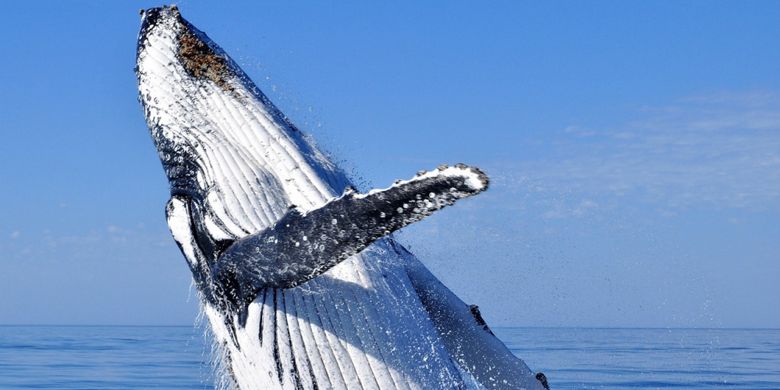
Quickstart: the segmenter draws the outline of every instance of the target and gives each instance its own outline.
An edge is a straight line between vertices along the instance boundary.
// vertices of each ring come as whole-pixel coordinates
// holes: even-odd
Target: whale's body
[[[349,179],[278,111],[218,46],[182,18],[174,6],[146,10],[139,40],[137,67],[140,97],[148,124],[171,185],[172,197],[167,206],[168,224],[190,267],[221,357],[227,387],[250,389],[454,389],[466,388],[543,389],[533,372],[491,333],[474,308],[466,305],[436,279],[412,254],[388,237],[377,239],[370,246],[333,266],[314,268],[311,275],[286,283],[280,275],[268,283],[263,275],[229,279],[253,287],[234,294],[228,281],[215,287],[230,254],[239,264],[246,251],[236,249],[241,242],[251,242],[256,232],[285,228],[277,223],[288,218],[292,206],[305,218],[314,218],[316,210],[333,208],[329,202],[349,192]],[[361,221],[328,217],[323,226],[333,225],[333,234],[348,236],[362,230]],[[295,238],[293,252],[303,245],[300,255],[318,261],[313,251],[331,235]],[[435,181],[441,175],[461,175],[464,169],[452,167],[420,176]]]

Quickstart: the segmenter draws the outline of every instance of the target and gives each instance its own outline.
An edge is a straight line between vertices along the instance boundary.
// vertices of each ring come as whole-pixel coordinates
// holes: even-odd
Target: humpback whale
[[[441,166],[381,189],[360,193],[352,188],[347,175],[281,113],[227,54],[205,34],[183,18],[175,5],[142,10],[142,24],[138,38],[136,73],[145,118],[170,186],[171,197],[165,209],[169,228],[190,269],[218,351],[217,355],[224,374],[222,387],[248,389],[543,389],[548,385],[494,336],[474,305],[467,305],[435,278],[417,258],[392,238],[392,232],[466,198],[487,190],[489,179],[480,169],[464,165]]]

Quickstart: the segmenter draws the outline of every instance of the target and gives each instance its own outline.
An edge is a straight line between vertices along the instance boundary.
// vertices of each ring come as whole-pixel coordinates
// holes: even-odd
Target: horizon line
[[[516,325],[498,325],[489,327],[495,329],[600,329],[607,330],[611,329],[618,330],[700,330],[780,330],[780,327],[747,327],[743,326],[733,327],[685,327],[671,326],[667,327],[661,326],[538,326]],[[175,328],[179,327],[196,328],[202,327],[205,325],[191,324],[188,325],[182,324],[177,325],[169,324],[69,324],[3,324],[0,323],[0,327],[103,327],[110,327],[141,328],[145,327],[152,328]]]

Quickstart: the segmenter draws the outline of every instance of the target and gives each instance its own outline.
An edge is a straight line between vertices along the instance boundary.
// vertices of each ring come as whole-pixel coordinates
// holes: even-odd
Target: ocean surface
[[[494,328],[495,333],[518,355],[524,358],[531,367],[546,374],[552,389],[650,389],[673,388],[698,389],[780,389],[780,330],[732,329],[605,329],[583,328]],[[192,327],[17,326],[0,326],[0,389],[213,389],[214,376],[208,363],[209,349],[200,329]]]

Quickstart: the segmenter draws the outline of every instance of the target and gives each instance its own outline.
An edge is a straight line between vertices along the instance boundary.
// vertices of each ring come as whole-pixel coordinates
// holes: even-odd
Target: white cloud
[[[605,199],[653,202],[661,210],[671,214],[676,210],[695,207],[740,208],[759,210],[777,209],[780,204],[780,95],[766,92],[753,92],[740,94],[720,94],[682,99],[667,107],[645,107],[640,114],[641,118],[629,123],[619,124],[610,129],[595,129],[580,125],[568,127],[560,133],[551,154],[542,159],[523,162],[506,172],[519,172],[503,178],[523,188],[540,188],[545,192],[577,197],[568,201],[568,206],[552,205],[545,215],[550,218],[572,216],[586,212],[587,206],[579,204],[586,199],[597,199],[600,204]]]
[[[172,249],[175,256],[176,247],[167,230],[163,228],[147,229],[141,226],[136,228],[126,228],[111,224],[103,228],[96,228],[79,231],[53,231],[49,229],[42,229],[40,233],[25,234],[23,238],[20,231],[13,231],[9,236],[12,240],[4,250],[10,258],[22,261],[41,261],[45,262],[62,261],[80,261],[84,262],[95,261],[101,262],[108,261],[122,261],[133,262],[156,261],[159,253],[163,253],[169,257]]]
[[[596,202],[589,199],[582,199],[578,203],[570,204],[564,201],[554,202],[550,208],[541,215],[547,219],[556,219],[573,218],[585,216],[591,211],[598,208],[598,204]]]

